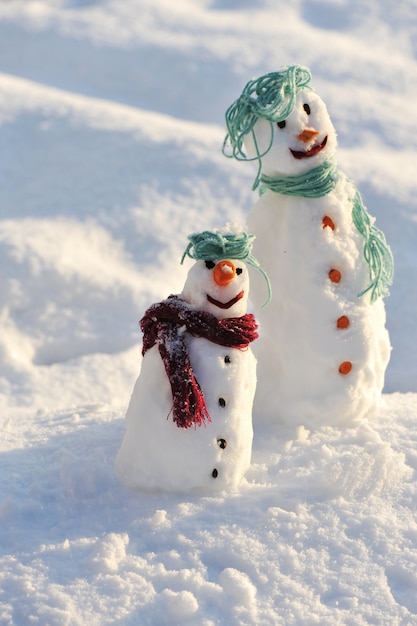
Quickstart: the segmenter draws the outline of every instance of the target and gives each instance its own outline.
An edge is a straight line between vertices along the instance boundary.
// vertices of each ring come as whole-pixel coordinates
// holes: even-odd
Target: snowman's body
[[[268,307],[257,311],[261,332],[255,350],[258,360],[258,385],[254,411],[256,417],[288,424],[314,426],[350,423],[360,419],[374,410],[379,400],[391,351],[388,333],[385,327],[385,310],[382,298],[370,305],[368,294],[357,296],[369,283],[368,267],[363,258],[363,239],[352,222],[351,201],[354,191],[351,184],[343,177],[333,192],[322,198],[311,199],[286,196],[268,191],[260,198],[249,216],[249,226],[257,238],[257,257],[268,274],[272,285],[273,300]],[[264,286],[254,279],[251,290],[256,296],[264,292]],[[334,269],[340,272],[340,282],[333,282],[328,275]],[[345,363],[351,363],[350,372],[342,373],[338,369]]]
[[[256,361],[250,348],[244,352],[236,349],[223,348],[201,338],[190,338],[189,343],[191,364],[204,391],[211,422],[196,428],[179,428],[170,417],[172,402],[171,389],[157,347],[153,347],[144,357],[141,373],[135,385],[126,417],[127,432],[117,459],[117,469],[124,482],[132,487],[148,490],[186,491],[196,489],[224,489],[237,486],[250,464],[252,444],[252,406],[256,383]],[[226,402],[225,407],[219,404],[220,398]]]
[[[384,375],[391,351],[388,333],[385,327],[385,310],[381,296],[371,303],[370,291],[360,295],[370,285],[370,267],[364,255],[365,240],[352,219],[356,187],[335,167],[336,134],[324,103],[314,91],[306,87],[310,76],[307,69],[294,66],[280,73],[271,74],[249,83],[241,97],[230,109],[233,119],[242,119],[238,115],[252,115],[242,125],[241,136],[230,126],[230,136],[237,159],[244,155],[239,140],[243,138],[247,158],[259,161],[261,185],[266,189],[251,210],[248,221],[249,228],[256,237],[254,248],[257,258],[269,276],[272,289],[272,302],[256,311],[260,327],[260,337],[255,348],[258,364],[258,382],[254,408],[255,418],[292,425],[312,427],[353,423],[375,410],[384,384]],[[331,186],[327,187],[315,172],[332,172]],[[256,297],[265,288],[255,280],[252,287]],[[390,250],[383,245],[387,266],[391,263]],[[274,102],[272,88],[275,80],[278,85]],[[314,195],[308,187],[314,187]]]
[[[133,391],[126,417],[126,432],[116,459],[116,470],[122,481],[130,487],[149,490],[184,491],[196,490],[209,491],[236,488],[250,464],[253,437],[252,422],[252,408],[256,385],[256,360],[249,346],[243,349],[226,347],[186,332],[186,342],[192,369],[202,389],[211,422],[182,429],[172,419],[173,398],[169,381],[157,345],[144,354],[141,371]],[[239,265],[244,271],[229,284],[221,288],[212,281],[212,271],[204,267],[204,262],[197,262],[190,270],[182,297],[194,306],[215,314],[218,319],[243,315],[246,311],[248,283],[248,274],[244,263]],[[245,292],[243,297],[228,309],[224,310],[207,301],[207,293],[211,294],[213,301],[227,302],[241,290]]]

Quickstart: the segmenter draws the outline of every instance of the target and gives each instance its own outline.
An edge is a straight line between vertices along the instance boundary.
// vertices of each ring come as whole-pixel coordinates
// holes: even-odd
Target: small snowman
[[[338,169],[335,158],[337,139],[325,105],[309,84],[312,77],[308,69],[300,66],[288,66],[247,83],[241,95],[226,111],[227,136],[222,150],[228,156],[256,162],[259,169],[252,189],[259,188],[260,196],[250,213],[247,224],[256,237],[255,254],[270,278],[273,296],[272,305],[257,312],[261,336],[257,343],[258,383],[253,414],[269,421],[311,427],[326,425],[351,424],[375,412],[382,390],[391,348],[387,330],[383,299],[392,281],[393,259],[383,234],[375,225],[353,183]],[[260,286],[254,281],[253,294],[259,294]]]
[[[184,491],[233,489],[238,485],[250,463],[252,446],[252,407],[256,384],[256,360],[249,345],[258,337],[255,317],[247,311],[249,285],[248,264],[263,271],[251,253],[253,236],[241,231],[233,231],[229,227],[221,231],[206,231],[191,235],[181,263],[187,255],[195,261],[188,273],[182,294],[173,295],[149,308],[139,324],[143,332],[142,367],[133,391],[126,417],[126,432],[116,459],[116,472],[126,486],[148,490]]]

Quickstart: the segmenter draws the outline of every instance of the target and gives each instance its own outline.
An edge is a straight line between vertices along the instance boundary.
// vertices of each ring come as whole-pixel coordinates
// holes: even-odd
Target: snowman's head
[[[270,297],[270,284],[267,276],[251,253],[254,237],[241,230],[226,228],[223,231],[205,231],[189,235],[189,243],[183,255],[181,263],[187,255],[196,261],[189,271],[182,293],[185,300],[200,310],[209,312],[219,319],[243,316],[247,310],[249,283],[248,264],[256,267],[264,276],[267,284],[268,294],[268,302]]]
[[[258,160],[259,172],[253,188],[258,185],[260,172],[269,176],[291,176],[301,174],[320,165],[333,157],[337,143],[336,133],[324,103],[321,99],[309,86],[311,75],[308,69],[299,66],[291,66],[278,72],[271,73],[249,82],[240,97],[227,111],[226,120],[228,131],[223,150],[228,142],[232,143],[233,150],[232,155],[239,160]]]
[[[244,142],[247,154],[250,159],[256,159],[258,154],[262,154],[262,172],[268,176],[297,175],[318,166],[334,155],[337,142],[335,130],[330,120],[325,104],[315,92],[305,89],[298,93],[296,97],[293,110],[285,119],[274,123],[262,118],[257,121],[252,132],[246,135]]]
[[[182,294],[185,300],[200,310],[211,313],[218,319],[243,316],[247,310],[247,306],[249,287],[249,276],[247,266],[243,261],[232,259],[216,259],[211,260],[197,261],[189,270]]]

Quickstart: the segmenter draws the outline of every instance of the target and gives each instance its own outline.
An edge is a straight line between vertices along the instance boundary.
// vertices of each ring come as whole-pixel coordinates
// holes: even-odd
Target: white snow
[[[0,315],[4,329],[0,336],[1,473],[0,478],[0,624],[8,625],[76,626],[112,624],[273,625],[278,624],[417,625],[417,493],[415,477],[417,466],[417,330],[416,253],[417,235],[415,103],[417,99],[417,17],[414,1],[246,0],[36,0],[0,1]],[[252,464],[238,493],[204,496],[128,493],[115,478],[113,464],[123,434],[125,413],[140,366],[140,333],[136,323],[148,305],[182,289],[189,265],[179,263],[189,233],[245,220],[256,197],[250,192],[254,167],[223,158],[224,112],[249,79],[290,63],[307,65],[339,134],[339,166],[355,181],[369,210],[390,242],[395,258],[395,281],[386,303],[387,325],[393,347],[380,413],[354,428],[284,429],[255,425]]]

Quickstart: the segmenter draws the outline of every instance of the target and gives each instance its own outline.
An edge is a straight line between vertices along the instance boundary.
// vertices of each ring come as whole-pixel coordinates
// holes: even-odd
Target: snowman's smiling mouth
[[[217,300],[213,298],[208,294],[207,295],[207,300],[212,304],[222,309],[228,309],[231,307],[241,299],[242,299],[244,295],[244,291],[242,289],[242,291],[238,293],[235,297],[228,301],[224,303]]]
[[[295,159],[299,159],[308,158],[316,155],[317,154],[326,146],[328,137],[327,135],[320,144],[315,144],[313,147],[308,150],[304,151],[300,151],[294,150],[290,148],[290,150]]]

